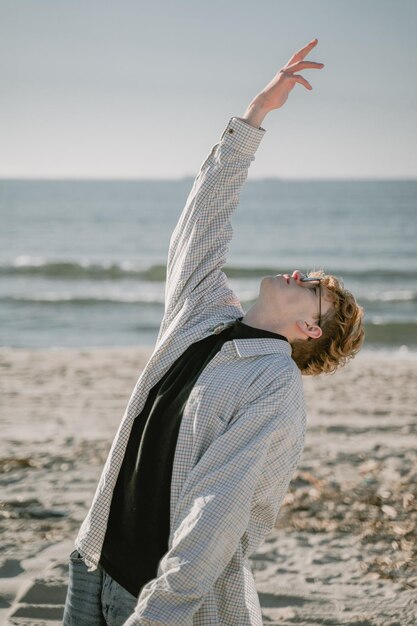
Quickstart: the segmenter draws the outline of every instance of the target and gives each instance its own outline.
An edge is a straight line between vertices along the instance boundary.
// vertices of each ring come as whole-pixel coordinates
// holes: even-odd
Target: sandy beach
[[[279,516],[276,528],[251,560],[266,624],[292,625],[409,626],[417,622],[417,357],[410,354],[374,354],[364,351],[337,375],[304,379],[309,418],[305,450]],[[0,624],[59,625],[66,594],[68,557],[78,530],[90,504],[103,465],[133,387],[151,351],[143,348],[117,348],[24,350],[0,349],[1,387],[1,438],[0,469],[3,498],[1,506],[2,536],[0,570]]]

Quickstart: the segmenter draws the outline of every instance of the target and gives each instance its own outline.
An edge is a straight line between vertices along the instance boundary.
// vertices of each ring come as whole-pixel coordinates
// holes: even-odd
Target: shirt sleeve
[[[206,306],[208,300],[212,301],[227,285],[226,278],[221,269],[225,264],[226,260],[227,247],[232,237],[231,216],[238,204],[240,191],[246,179],[251,162],[265,132],[264,128],[255,128],[239,118],[233,117],[226,127],[219,142],[212,149],[200,168],[181,215],[171,237],[168,254],[165,296],[165,310],[163,323],[164,327],[182,306],[187,298],[193,295],[201,307]]]
[[[234,418],[227,431],[213,442],[187,477],[174,516],[172,545],[160,564],[157,577],[142,588],[135,611],[124,626],[186,626],[192,624],[193,616],[216,581],[234,555],[240,542],[245,539],[253,506],[264,506],[267,500],[276,511],[273,501],[281,502],[297,463],[304,443],[299,415],[294,415],[290,392],[292,381],[285,381],[279,390],[250,405]],[[271,461],[271,449],[276,457],[274,463],[275,477],[264,473],[266,461]],[[275,518],[273,514],[264,529],[265,535],[272,528]]]

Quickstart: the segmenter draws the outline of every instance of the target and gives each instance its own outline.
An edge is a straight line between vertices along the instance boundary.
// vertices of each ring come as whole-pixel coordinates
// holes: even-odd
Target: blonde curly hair
[[[309,272],[308,276],[322,278],[321,287],[326,289],[326,299],[331,301],[333,305],[323,318],[321,323],[322,333],[319,339],[296,340],[291,342],[292,350],[292,357],[303,375],[310,375],[314,376],[324,373],[328,374],[333,373],[345,364],[358,353],[364,341],[365,336],[364,329],[364,312],[362,307],[358,305],[353,295],[345,289],[341,280],[332,275],[326,275],[323,270]]]

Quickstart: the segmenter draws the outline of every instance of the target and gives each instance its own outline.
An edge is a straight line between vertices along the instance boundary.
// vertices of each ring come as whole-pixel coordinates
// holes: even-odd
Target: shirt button
[[[234,132],[235,131],[231,128],[228,130],[229,134],[233,134]]]

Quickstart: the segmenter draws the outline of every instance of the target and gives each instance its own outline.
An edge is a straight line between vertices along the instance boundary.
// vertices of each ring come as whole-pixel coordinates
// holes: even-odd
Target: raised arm
[[[288,62],[250,103],[242,117],[231,119],[223,134],[219,143],[214,146],[199,171],[182,213],[171,238],[168,256],[165,298],[165,313],[160,334],[180,310],[187,299],[193,298],[191,310],[203,309],[224,302],[237,301],[228,287],[226,278],[222,270],[225,264],[228,245],[232,237],[231,216],[238,204],[241,189],[247,177],[248,169],[265,131],[260,127],[267,113],[284,105],[290,92],[298,81],[308,89],[312,89],[308,81],[295,72],[304,69],[320,69],[324,64],[303,60],[318,42],[317,38],[292,56]]]
[[[228,245],[232,237],[232,230],[230,219],[239,201],[240,191],[247,177],[248,169],[265,131],[254,127],[244,120],[234,117],[229,122],[219,142],[214,146],[202,165],[189,195],[184,209],[172,235],[168,255],[165,300],[165,312],[162,330],[182,310],[185,303],[192,316],[196,318],[199,312],[233,297],[222,269],[225,264]]]

